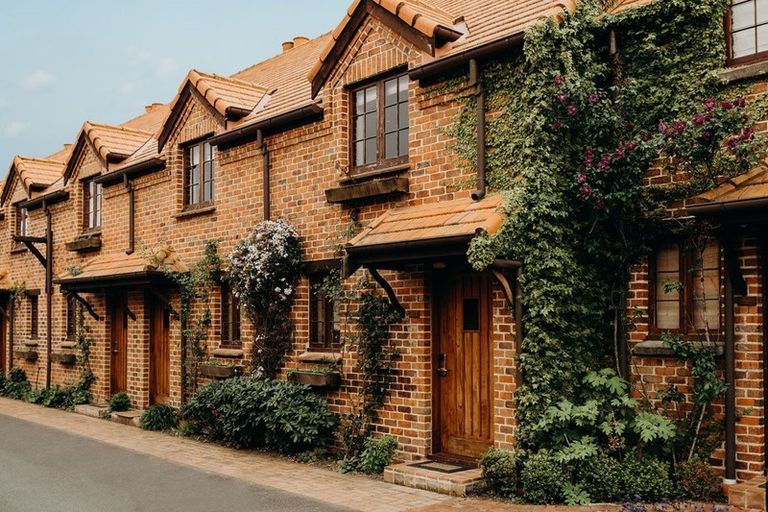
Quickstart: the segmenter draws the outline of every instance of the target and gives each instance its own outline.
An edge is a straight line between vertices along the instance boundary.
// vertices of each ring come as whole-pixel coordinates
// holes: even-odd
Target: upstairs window
[[[731,65],[744,64],[768,58],[768,0],[732,0],[726,22],[726,30],[728,53],[728,60]]]
[[[101,226],[102,220],[102,185],[92,180],[83,183],[84,191],[84,227],[86,231],[98,230]]]
[[[28,298],[29,303],[30,319],[30,339],[37,339],[39,334],[38,328],[39,322],[38,295],[29,295]]]
[[[239,346],[241,338],[240,303],[238,298],[232,291],[227,282],[222,284],[220,289],[221,305],[221,345],[226,346]]]
[[[330,351],[339,347],[340,335],[340,325],[337,304],[322,291],[322,283],[327,274],[323,273],[316,273],[309,276],[310,299],[309,332],[309,349],[315,351]]]
[[[694,334],[709,331],[720,331],[720,249],[718,243],[713,241],[705,246],[703,253],[678,244],[672,244],[659,248],[651,260],[651,333],[671,332],[681,334]]]
[[[396,77],[383,79],[363,87],[352,90],[353,120],[352,133],[352,159],[354,171],[358,173],[399,164],[407,161],[409,129],[408,94],[409,81],[407,75],[401,75]]]
[[[202,141],[185,147],[185,171],[184,176],[185,186],[184,201],[185,207],[202,207],[213,204],[214,198],[215,154],[217,150],[206,141]]]
[[[21,236],[29,236],[29,214],[27,209],[22,207],[16,207],[16,235]]]

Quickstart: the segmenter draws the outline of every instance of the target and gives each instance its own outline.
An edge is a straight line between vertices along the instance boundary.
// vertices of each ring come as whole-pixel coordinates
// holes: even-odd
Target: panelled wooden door
[[[6,313],[7,309],[2,309],[0,312],[0,375],[5,373],[8,369],[7,364],[6,350],[7,344],[7,317]]]
[[[492,445],[492,400],[491,285],[489,277],[483,273],[451,274],[436,275],[437,338],[435,364],[435,453],[460,457],[479,458]]]
[[[168,332],[169,328],[169,315],[163,303],[158,300],[152,300],[150,304],[150,390],[149,400],[151,404],[160,404],[168,402],[170,393],[170,356]]]
[[[112,296],[111,301],[111,360],[110,383],[111,394],[127,391],[127,362],[128,320],[126,298],[123,296]]]

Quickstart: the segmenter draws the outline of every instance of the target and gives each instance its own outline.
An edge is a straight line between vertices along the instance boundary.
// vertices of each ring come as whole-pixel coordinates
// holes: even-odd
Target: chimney
[[[145,113],[149,113],[156,110],[157,109],[162,107],[164,105],[161,103],[153,103],[146,106],[145,107]]]
[[[283,52],[285,52],[293,48],[294,46],[294,41],[287,41],[282,43],[282,48]]]
[[[301,46],[309,41],[309,38],[304,36],[295,36],[293,40],[293,47],[297,47]]]

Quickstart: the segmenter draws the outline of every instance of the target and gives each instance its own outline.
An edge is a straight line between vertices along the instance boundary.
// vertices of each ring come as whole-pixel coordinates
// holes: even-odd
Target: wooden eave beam
[[[405,318],[405,310],[399,301],[392,287],[374,267],[367,267],[369,272],[373,278],[384,290],[392,305],[402,318]]]
[[[84,298],[76,292],[70,291],[67,293],[80,303],[84,307],[91,317],[98,321],[101,320],[100,316],[96,313],[92,305]]]

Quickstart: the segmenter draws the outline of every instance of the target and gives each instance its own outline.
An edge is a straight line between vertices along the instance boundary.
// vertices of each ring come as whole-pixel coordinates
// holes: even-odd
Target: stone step
[[[728,491],[728,499],[729,505],[740,507],[744,509],[758,511],[766,511],[765,504],[766,480],[763,476],[762,478],[757,478],[729,486]]]
[[[425,490],[458,497],[464,497],[482,487],[484,483],[480,468],[461,468],[457,466],[426,460],[397,464],[385,468],[383,479],[387,482],[408,487]]]
[[[84,404],[82,405],[78,405],[74,407],[74,412],[78,414],[96,418],[101,418],[108,411],[108,407],[99,405],[89,404]]]
[[[126,425],[140,427],[140,419],[144,412],[143,410],[132,410],[120,412],[115,412],[109,413],[109,407],[106,405],[86,404],[75,406],[74,413],[96,418],[107,418],[114,422]]]

